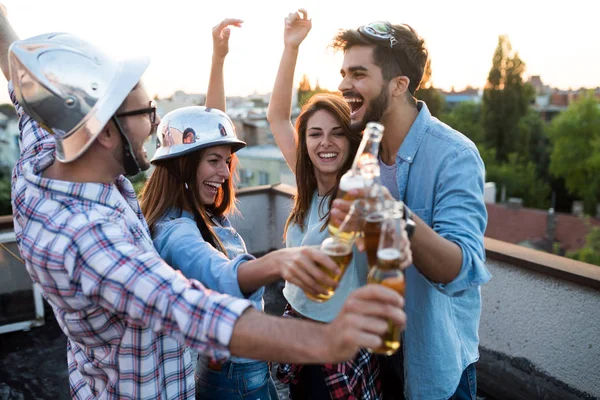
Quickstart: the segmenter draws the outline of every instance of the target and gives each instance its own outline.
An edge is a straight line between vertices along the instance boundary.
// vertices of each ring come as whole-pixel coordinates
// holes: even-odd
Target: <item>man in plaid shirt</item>
[[[265,315],[251,308],[250,302],[209,291],[196,281],[187,279],[164,263],[155,251],[131,183],[122,174],[134,174],[150,165],[142,145],[160,122],[155,106],[139,81],[148,64],[147,60],[115,61],[90,44],[68,34],[47,34],[19,42],[0,4],[0,66],[9,83],[9,91],[19,117],[21,156],[13,171],[12,190],[14,224],[19,248],[33,281],[39,284],[68,340],[67,347],[71,394],[75,399],[190,399],[194,397],[194,381],[191,356],[184,346],[219,360],[235,355],[258,359],[300,363],[338,362],[352,358],[361,347],[379,347],[389,319],[404,327],[403,299],[391,290],[371,285],[356,291],[348,300],[339,317],[329,325],[283,319]]]

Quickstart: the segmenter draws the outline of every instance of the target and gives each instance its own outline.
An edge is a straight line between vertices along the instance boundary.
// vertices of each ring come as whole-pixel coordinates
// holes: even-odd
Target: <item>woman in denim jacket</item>
[[[140,201],[152,235],[154,244],[161,257],[172,267],[181,271],[186,277],[196,279],[210,289],[237,297],[250,299],[258,310],[263,310],[264,285],[282,278],[292,282],[315,294],[325,292],[319,281],[334,284],[314,263],[319,263],[335,271],[336,265],[325,254],[310,248],[284,249],[272,252],[258,259],[248,254],[244,241],[231,225],[226,215],[235,210],[235,196],[233,178],[235,171],[235,152],[246,145],[237,138],[232,121],[221,109],[225,108],[222,70],[229,34],[229,25],[240,26],[241,20],[225,20],[213,29],[214,53],[206,104],[215,108],[186,107],[171,112],[164,116],[158,130],[158,148],[152,160],[155,169],[145,186]],[[196,399],[278,399],[267,362],[233,357],[223,364],[201,357],[196,368]]]

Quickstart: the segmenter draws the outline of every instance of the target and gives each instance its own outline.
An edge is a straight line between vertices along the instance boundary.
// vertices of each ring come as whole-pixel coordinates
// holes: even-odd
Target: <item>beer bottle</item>
[[[405,284],[403,272],[400,267],[402,258],[401,250],[402,248],[401,238],[403,229],[401,224],[402,218],[398,208],[396,208],[387,214],[381,226],[381,234],[377,254],[377,263],[369,272],[367,279],[367,283],[376,283],[387,287],[404,296],[405,292]],[[371,352],[386,355],[390,355],[396,352],[400,346],[400,329],[390,322],[386,333],[382,337],[383,343],[381,347],[376,349],[370,349]]]
[[[377,254],[381,233],[381,227],[384,220],[390,213],[394,213],[396,208],[396,201],[385,198],[384,188],[377,176],[371,188],[367,193],[365,217],[365,221],[363,230],[365,247],[367,258],[369,268],[373,268],[377,263]]]
[[[384,126],[375,122],[369,122],[366,127],[360,144],[351,168],[341,177],[339,184],[337,197],[346,200],[356,200],[347,193],[353,189],[361,189],[368,190],[376,177],[380,175],[379,163],[378,156],[380,143],[383,135]],[[332,236],[336,234],[338,226],[331,222],[328,226],[329,231]]]
[[[352,260],[353,256],[353,246],[356,239],[357,233],[362,231],[362,226],[365,216],[365,199],[358,199],[353,202],[349,212],[337,231],[336,234],[325,239],[319,249],[329,256],[338,266],[339,273],[335,274],[318,263],[317,266],[338,284]],[[305,295],[310,299],[316,302],[323,302],[328,300],[335,294],[335,288],[321,283],[326,292],[324,293],[315,294],[305,291]]]

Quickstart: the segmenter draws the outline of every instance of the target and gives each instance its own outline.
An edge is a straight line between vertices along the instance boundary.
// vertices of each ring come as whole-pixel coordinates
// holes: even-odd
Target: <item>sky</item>
[[[54,31],[67,31],[86,38],[115,56],[144,55],[151,56],[151,64],[143,79],[150,94],[165,98],[178,89],[191,93],[206,93],[212,49],[211,28],[225,18],[239,18],[245,21],[242,28],[234,28],[230,40],[230,51],[225,66],[225,88],[228,96],[271,92],[283,46],[283,22],[288,13],[302,7],[307,9],[313,24],[311,32],[301,47],[295,78],[297,83],[305,73],[313,84],[319,79],[320,86],[334,91],[341,80],[339,72],[343,56],[327,47],[339,28],[354,28],[378,20],[410,24],[426,41],[431,56],[433,85],[448,90],[453,87],[459,90],[469,85],[481,87],[485,83],[499,35],[507,34],[514,48],[527,65],[526,75],[541,75],[543,82],[562,89],[600,86],[600,35],[596,27],[600,4],[599,0],[572,0],[568,2],[553,0],[462,0],[396,1],[260,0],[224,0],[216,1],[182,0],[157,1],[151,0],[3,0],[13,27],[21,38]],[[0,102],[9,101],[3,89],[0,93]]]

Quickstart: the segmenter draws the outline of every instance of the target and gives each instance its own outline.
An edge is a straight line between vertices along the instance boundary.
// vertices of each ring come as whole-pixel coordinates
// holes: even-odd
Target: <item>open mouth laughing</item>
[[[218,193],[218,189],[221,187],[222,183],[223,182],[205,181],[202,183],[205,185],[209,192],[215,195]]]
[[[359,95],[356,93],[345,93],[344,98],[350,107],[351,109],[351,116],[350,114],[351,119],[354,119],[355,117],[360,111],[363,107],[364,103],[364,99]]]

